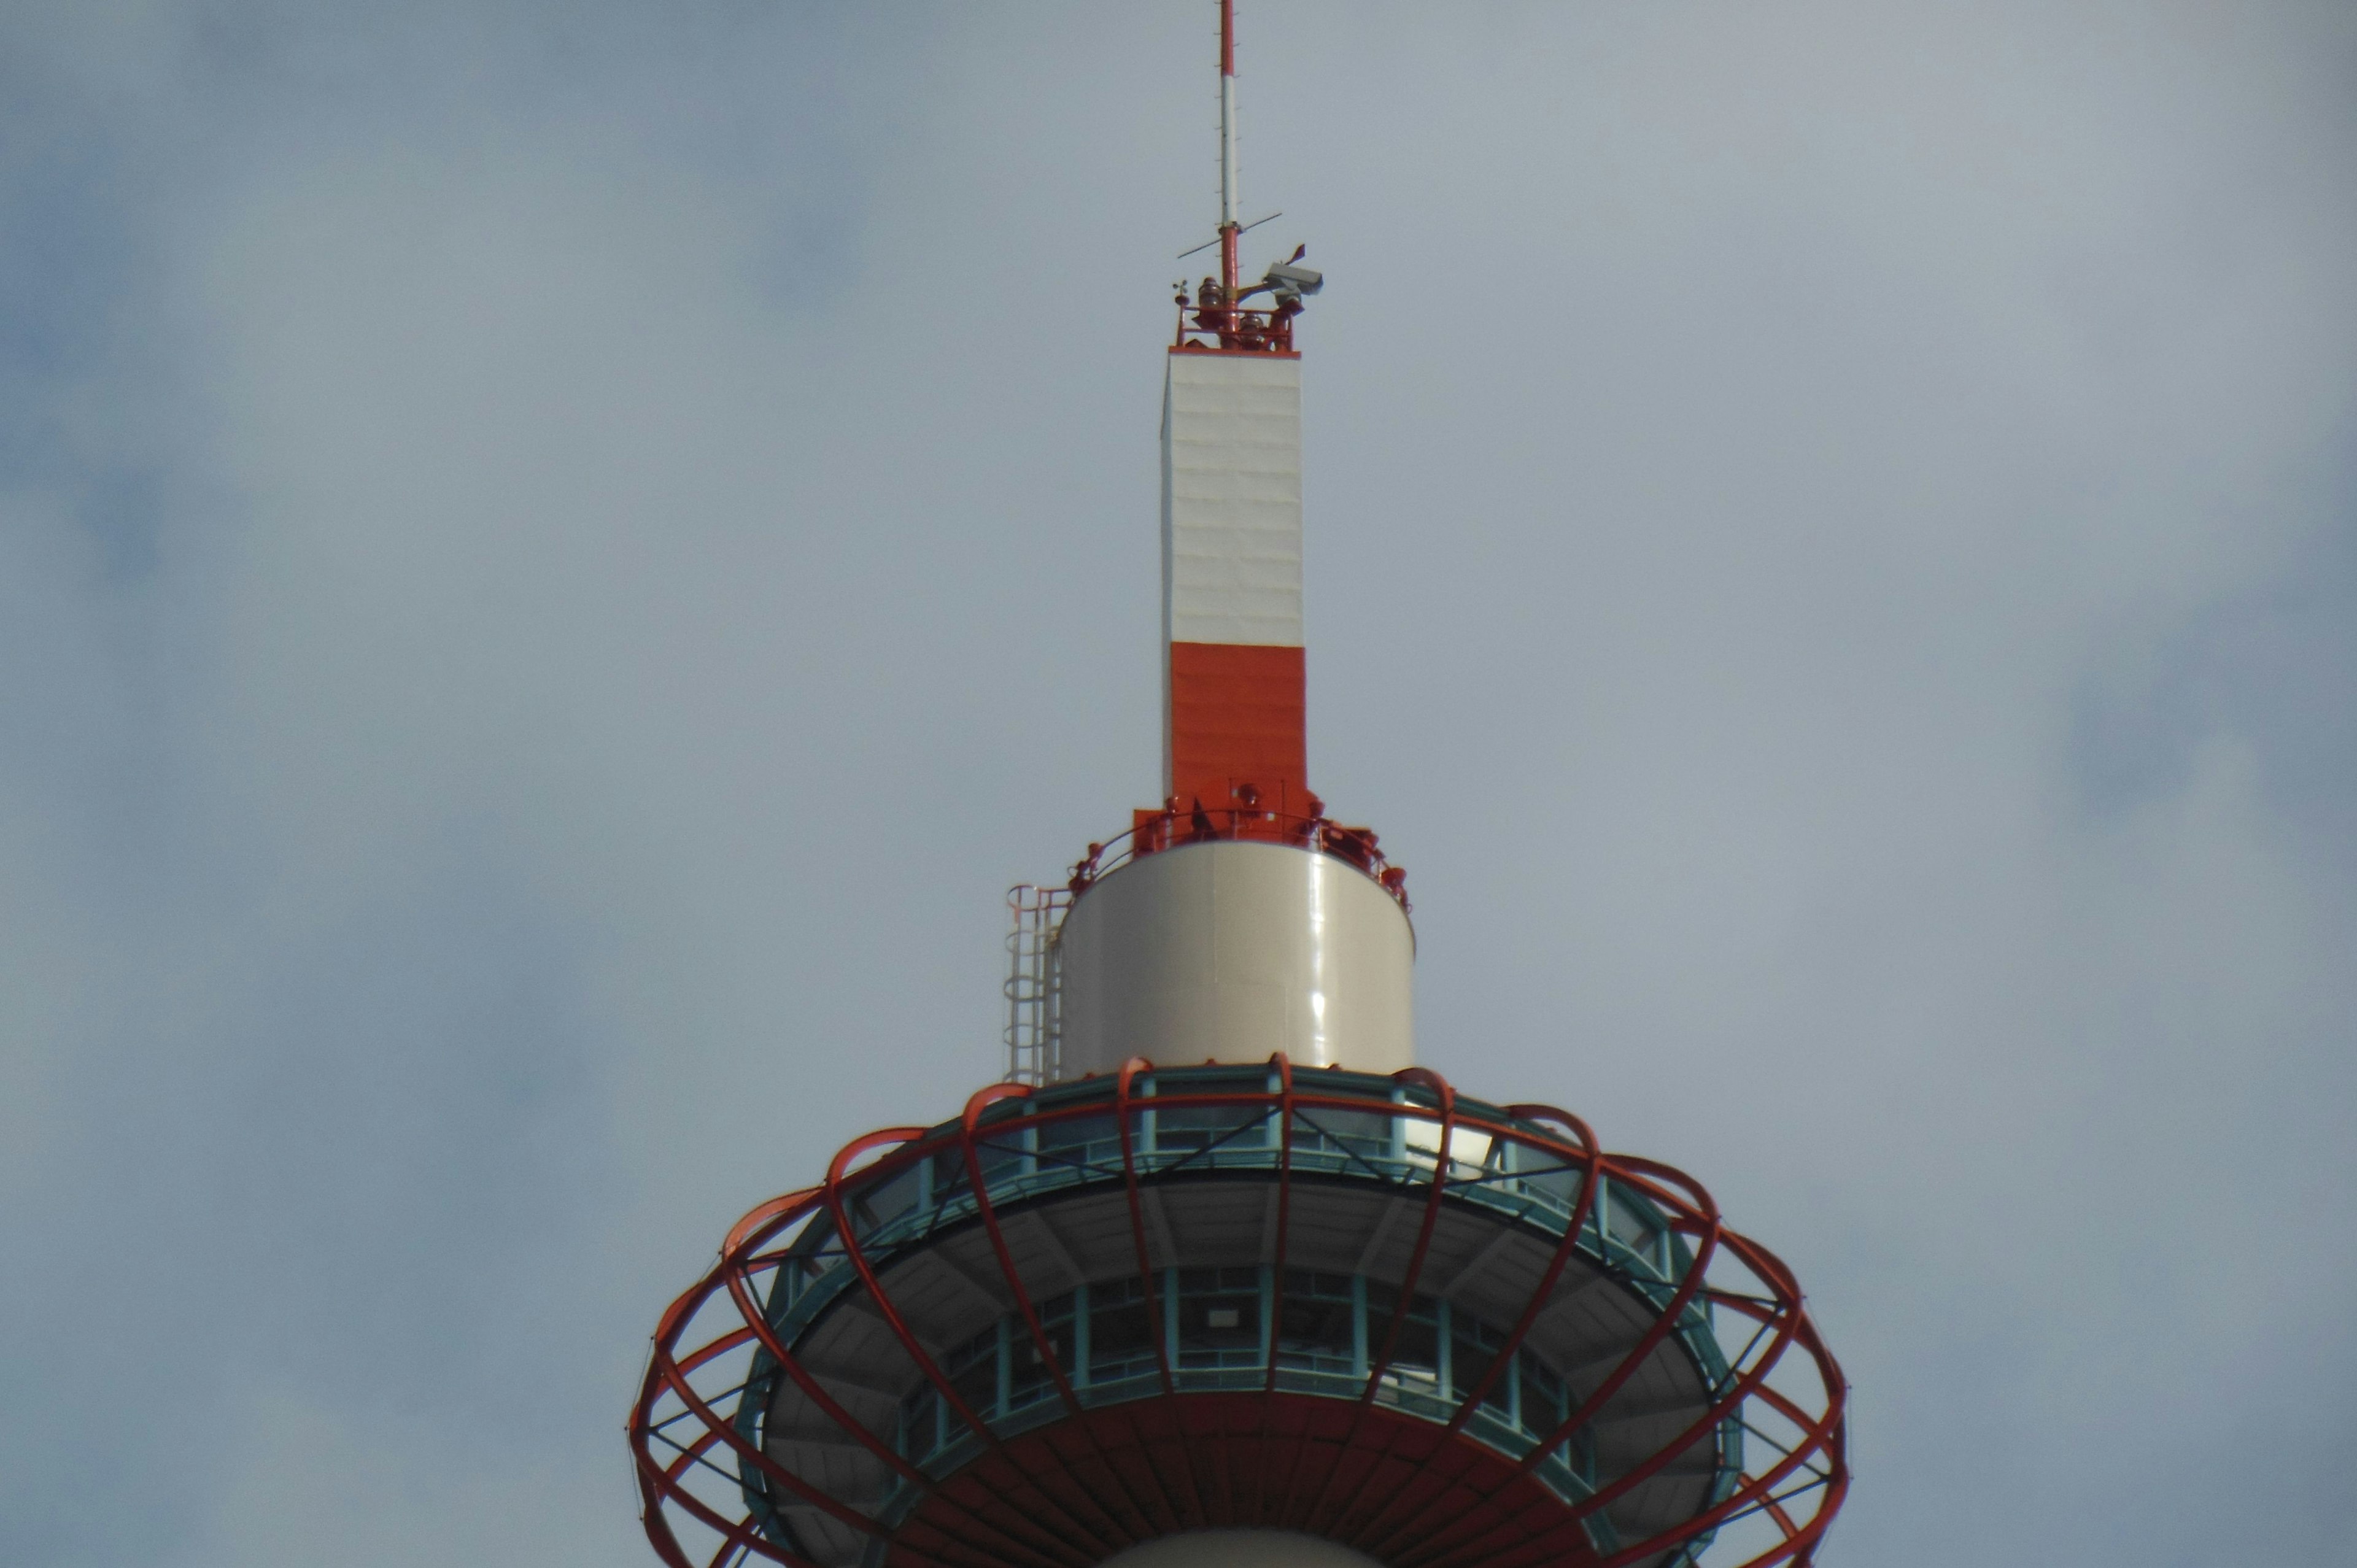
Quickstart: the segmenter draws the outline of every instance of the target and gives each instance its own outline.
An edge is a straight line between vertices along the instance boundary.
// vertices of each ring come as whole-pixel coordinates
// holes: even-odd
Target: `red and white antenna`
[[[983,1087],[955,1119],[872,1133],[841,1150],[819,1184],[762,1203],[729,1233],[716,1266],[662,1315],[629,1427],[649,1542],[674,1568],[1593,1568],[1742,1560],[1741,1568],[1806,1568],[1846,1488],[1844,1380],[1781,1262],[1728,1229],[1701,1186],[1657,1162],[1605,1154],[1584,1122],[1545,1105],[1474,1101],[1414,1062],[1413,935],[1401,878],[1369,831],[1331,822],[1306,780],[1300,364],[1292,326],[1321,279],[1295,255],[1242,284],[1232,0],[1221,0],[1222,219],[1222,274],[1186,292],[1165,360],[1161,487],[1165,741],[1163,798],[1109,842],[1092,843],[1062,887],[1016,889],[1006,1080]]]

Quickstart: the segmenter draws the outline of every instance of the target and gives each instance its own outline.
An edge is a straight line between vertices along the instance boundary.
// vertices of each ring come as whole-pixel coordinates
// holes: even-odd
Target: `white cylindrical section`
[[[1223,227],[1239,223],[1239,167],[1236,118],[1236,87],[1234,75],[1222,72],[1221,82],[1222,223]]]
[[[1412,977],[1415,939],[1405,910],[1377,882],[1340,859],[1298,847],[1245,841],[1218,841],[1178,847],[1138,858],[1106,875],[1076,899],[1059,933],[1060,1073],[1066,1079],[1115,1071],[1133,1056],[1165,1067],[1263,1062],[1282,1052],[1301,1069],[1336,1065],[1374,1073],[1392,1073],[1413,1064]]]
[[[1204,1530],[1161,1537],[1135,1545],[1104,1561],[1101,1568],[1382,1568],[1376,1561],[1331,1541],[1318,1537],[1275,1530]]]

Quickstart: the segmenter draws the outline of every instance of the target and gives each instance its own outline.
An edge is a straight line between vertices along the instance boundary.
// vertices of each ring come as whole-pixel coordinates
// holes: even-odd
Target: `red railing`
[[[950,1160],[990,1238],[992,1256],[1043,1364],[1056,1366],[1026,1280],[1005,1240],[980,1143],[1009,1130],[1111,1116],[1122,1141],[1121,1169],[1092,1174],[1127,1189],[1139,1277],[1155,1273],[1139,1192],[1147,1177],[1130,1132],[1148,1104],[1164,1112],[1203,1106],[1262,1107],[1288,1131],[1303,1113],[1368,1111],[1370,1101],[1299,1080],[1277,1057],[1278,1089],[1189,1093],[1183,1071],[1150,1098],[1136,1091],[1148,1064],[1125,1064],[1111,1091],[1045,1104],[1027,1086],[995,1084],[975,1095],[957,1122],[868,1133],[835,1156],[822,1185],[763,1203],[731,1230],[716,1266],[662,1315],[629,1429],[650,1543],[669,1568],[730,1568],[757,1557],[790,1568],[828,1568],[846,1552],[819,1549],[820,1563],[765,1525],[756,1489],[834,1522],[855,1541],[880,1539],[893,1568],[1082,1568],[1139,1541],[1190,1528],[1282,1528],[1318,1535],[1407,1568],[1626,1568],[1718,1537],[1741,1568],[1805,1567],[1846,1495],[1846,1379],[1808,1316],[1797,1280],[1775,1254],[1725,1226],[1711,1195],[1687,1176],[1648,1159],[1604,1153],[1579,1118],[1542,1105],[1467,1109],[1435,1075],[1411,1069],[1394,1081],[1439,1104],[1372,1102],[1386,1115],[1437,1125],[1426,1208],[1496,1179],[1488,1164],[1465,1175],[1451,1150],[1458,1137],[1515,1146],[1513,1166],[1578,1171],[1580,1195],[1546,1275],[1514,1332],[1517,1347],[1581,1237],[1603,1238],[1588,1206],[1606,1186],[1641,1197],[1691,1251],[1674,1294],[1574,1411],[1515,1465],[1462,1434],[1488,1383],[1469,1390],[1450,1423],[1414,1422],[1361,1396],[1340,1425],[1319,1435],[1301,1423],[1315,1397],[1294,1398],[1286,1427],[1246,1416],[1249,1402],[1286,1400],[1272,1373],[1261,1391],[1200,1433],[1184,1424],[1181,1391],[1167,1369],[1159,1393],[1092,1406],[1059,1375],[1068,1446],[1003,1434],[964,1402],[909,1326],[853,1217],[857,1199],[929,1161]],[[979,1440],[982,1454],[952,1473],[931,1474],[844,1406],[822,1372],[804,1366],[774,1316],[778,1271],[794,1266],[807,1226],[821,1225],[824,1256],[858,1273],[858,1294]],[[1530,1490],[1526,1474],[1583,1423],[1596,1420],[1663,1339],[1702,1303],[1744,1338],[1690,1423],[1577,1501]],[[837,1496],[842,1481],[787,1444],[773,1455],[738,1405],[756,1351],[798,1387],[837,1434],[820,1447],[862,1452],[908,1489],[909,1507],[877,1513],[873,1496]],[[1733,1422],[1740,1421],[1753,1459],[1690,1516],[1641,1541],[1598,1545],[1585,1523]],[[1297,1155],[1289,1130],[1279,1145],[1278,1201],[1283,1206]],[[1247,1474],[1275,1483],[1265,1489],[1196,1487],[1204,1469],[1224,1483]],[[1438,1434],[1384,1470],[1403,1430]]]
[[[1389,864],[1380,851],[1378,836],[1371,828],[1342,825],[1322,816],[1266,810],[1254,804],[1219,808],[1171,806],[1136,812],[1131,830],[1103,843],[1090,843],[1087,854],[1071,867],[1067,888],[1076,897],[1103,876],[1134,860],[1168,849],[1207,842],[1246,841],[1287,844],[1326,854],[1348,864],[1382,886],[1405,912],[1411,908],[1405,888],[1405,868]]]

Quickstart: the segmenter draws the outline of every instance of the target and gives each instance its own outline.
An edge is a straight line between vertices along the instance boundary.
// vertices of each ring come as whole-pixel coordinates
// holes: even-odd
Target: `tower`
[[[816,1184],[759,1205],[727,1234],[716,1266],[663,1314],[630,1428],[650,1542],[673,1568],[764,1561],[804,1568],[1510,1568],[1807,1563],[1846,1492],[1842,1379],[1782,1262],[1726,1225],[1702,1186],[1658,1162],[1606,1153],[1578,1117],[1538,1103],[1478,1101],[1413,1062],[1410,906],[1372,832],[1330,820],[1306,775],[1297,319],[1323,280],[1295,253],[1247,285],[1240,276],[1232,0],[1221,4],[1221,274],[1181,295],[1165,363],[1162,435],[1164,799],[1083,856],[1061,887],[1017,889],[1007,1078],[976,1091],[954,1120],[870,1133],[836,1154]]]

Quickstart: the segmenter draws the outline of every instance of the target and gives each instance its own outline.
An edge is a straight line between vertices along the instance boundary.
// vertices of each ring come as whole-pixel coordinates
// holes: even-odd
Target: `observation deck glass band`
[[[1129,1155],[1125,1159],[1114,1079],[1100,1077],[1009,1097],[984,1110],[973,1143],[985,1193],[978,1199],[967,1173],[961,1123],[942,1123],[844,1180],[845,1211],[861,1256],[875,1274],[985,1219],[985,1206],[999,1219],[1091,1188],[1206,1180],[1365,1185],[1424,1204],[1433,1195],[1444,1114],[1438,1095],[1413,1084],[1337,1069],[1293,1074],[1290,1150],[1281,1117],[1289,1096],[1275,1068],[1207,1067],[1140,1071],[1129,1086]],[[1083,1409],[1163,1397],[1166,1363],[1175,1393],[1271,1391],[1356,1402],[1389,1330],[1398,1288],[1382,1280],[1285,1265],[1190,1267],[1183,1257],[1142,1283],[1135,1267],[1029,1303],[1065,1382]],[[1545,1125],[1457,1096],[1439,1198],[1559,1246],[1576,1214],[1583,1216],[1572,1251],[1657,1316],[1674,1307],[1695,1256],[1662,1208],[1625,1183],[1600,1181],[1595,1202],[1581,1204],[1584,1157]],[[1479,1318],[1446,1298],[1447,1280],[1420,1281],[1374,1398],[1383,1409],[1446,1426],[1510,1339],[1510,1326]],[[1071,1412],[1021,1311],[1005,1314],[934,1359],[957,1395],[997,1440],[1062,1420]],[[1462,1424],[1466,1436],[1521,1461],[1578,1405],[1573,1379],[1522,1345]],[[779,1343],[795,1348],[863,1284],[836,1225],[820,1218],[795,1238],[759,1305]],[[893,1452],[935,1482],[955,1473],[986,1447],[928,1380],[900,1396],[888,1434]],[[1713,1397],[1734,1381],[1706,1294],[1692,1294],[1668,1331]],[[1591,1421],[1534,1463],[1534,1477],[1567,1503],[1593,1495],[1598,1484]],[[766,1350],[755,1355],[732,1424],[757,1448],[784,1369]],[[1744,1423],[1739,1412],[1717,1423],[1710,1501],[1730,1495],[1742,1475]],[[771,1538],[791,1544],[782,1496],[749,1464],[740,1470],[746,1503]],[[922,1500],[922,1488],[895,1475],[879,1500],[878,1520],[893,1522]],[[1586,1520],[1599,1552],[1618,1545],[1605,1515]]]

